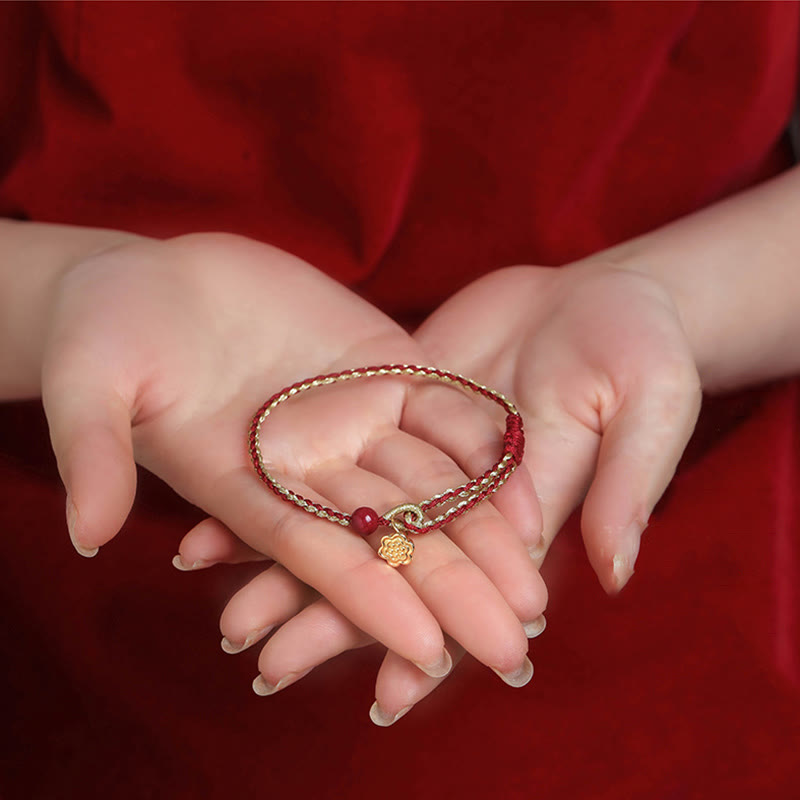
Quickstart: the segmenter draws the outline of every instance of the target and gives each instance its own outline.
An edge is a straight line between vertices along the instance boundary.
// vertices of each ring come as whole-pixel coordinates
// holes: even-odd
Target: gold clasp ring
[[[384,515],[392,527],[396,532],[404,534],[410,532],[404,523],[408,522],[418,527],[424,521],[424,512],[416,504],[409,503],[399,505],[388,512]],[[411,520],[407,519],[410,514],[413,518]]]

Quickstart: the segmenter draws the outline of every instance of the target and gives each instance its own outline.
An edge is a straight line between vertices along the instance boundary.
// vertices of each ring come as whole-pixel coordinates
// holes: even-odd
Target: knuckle
[[[296,558],[301,557],[306,547],[303,543],[303,539],[298,530],[302,523],[299,510],[293,507],[288,507],[280,513],[277,517],[267,514],[261,529],[267,531],[264,535],[265,543],[275,560],[287,563],[294,563]]]
[[[702,400],[702,388],[699,376],[694,363],[690,360],[679,358],[667,359],[660,364],[651,379],[650,407],[657,419],[669,424],[695,417],[699,411]]]
[[[690,357],[676,354],[661,361],[656,368],[654,378],[660,391],[665,394],[683,397],[694,395],[701,389],[699,376],[694,362]]]

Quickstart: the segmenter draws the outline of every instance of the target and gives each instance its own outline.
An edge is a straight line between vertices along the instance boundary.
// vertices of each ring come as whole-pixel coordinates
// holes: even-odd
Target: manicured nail
[[[547,552],[547,545],[546,540],[542,537],[539,542],[535,545],[528,547],[528,551],[530,556],[533,561],[538,562],[544,558]]]
[[[623,545],[621,551],[615,554],[612,561],[614,582],[617,591],[621,590],[627,583],[634,573],[634,567],[639,551],[642,529],[640,525],[634,524],[626,529],[623,540]]]
[[[531,680],[534,671],[532,663],[526,656],[522,665],[519,669],[512,673],[501,673],[498,669],[492,668],[495,673],[508,685],[517,688],[524,686]]]
[[[530,622],[523,623],[523,627],[525,631],[527,638],[531,639],[537,637],[545,630],[546,622],[544,615],[541,615],[537,618]]]
[[[299,673],[289,673],[279,680],[277,684],[273,685],[269,684],[260,673],[253,682],[252,687],[254,692],[260,696],[266,696],[274,694],[289,685],[297,681],[309,673],[313,667]]]
[[[435,678],[440,678],[446,676],[451,670],[453,665],[452,658],[445,647],[440,661],[435,664],[427,666],[414,662],[419,669],[429,676]]]
[[[181,556],[178,554],[173,558],[172,563],[175,568],[181,571],[191,571],[211,566],[212,562],[200,559],[194,562],[190,565],[188,565],[183,561]]]
[[[382,727],[389,727],[413,708],[413,705],[406,706],[394,715],[389,714],[381,709],[377,701],[375,701],[372,706],[369,713],[370,718],[375,725]]]
[[[252,646],[255,642],[261,639],[275,627],[273,624],[261,629],[250,633],[242,644],[236,644],[230,641],[227,637],[223,637],[221,641],[221,647],[223,651],[229,654],[236,654],[245,650]]]
[[[627,557],[618,553],[613,558],[613,571],[615,586],[617,591],[621,591],[633,574],[634,571]]]
[[[99,547],[91,548],[84,547],[77,541],[75,531],[77,523],[77,510],[69,495],[67,495],[66,506],[66,517],[69,536],[72,543],[77,552],[82,556],[89,558],[94,557],[99,551]]]

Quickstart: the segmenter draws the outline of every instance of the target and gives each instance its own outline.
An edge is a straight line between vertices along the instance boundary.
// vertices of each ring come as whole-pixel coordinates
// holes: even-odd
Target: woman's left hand
[[[533,478],[543,514],[543,540],[539,555],[541,559],[568,516],[583,501],[581,524],[587,555],[606,592],[618,592],[632,575],[642,534],[654,506],[670,482],[696,422],[701,402],[701,385],[692,352],[671,295],[656,280],[637,273],[594,263],[559,268],[514,267],[496,271],[471,284],[440,307],[421,327],[414,337],[440,366],[473,376],[514,398],[525,420],[527,443],[525,461]]]

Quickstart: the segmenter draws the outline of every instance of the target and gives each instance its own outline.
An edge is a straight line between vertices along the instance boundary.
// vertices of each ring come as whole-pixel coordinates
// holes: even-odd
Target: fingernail
[[[453,664],[452,659],[446,648],[443,648],[443,654],[439,662],[435,664],[427,666],[414,662],[419,669],[429,676],[435,678],[440,678],[445,676],[451,671]]]
[[[260,673],[254,680],[252,686],[254,692],[260,696],[266,696],[274,694],[289,685],[297,681],[309,673],[313,667],[299,673],[289,673],[279,680],[277,684],[273,685],[268,683]]]
[[[639,525],[633,524],[625,531],[623,549],[612,557],[613,574],[616,590],[620,591],[627,583],[634,573],[634,567],[639,551],[642,529]]]
[[[617,591],[621,591],[634,573],[632,566],[626,556],[618,554],[613,557],[613,571],[615,586]]]
[[[545,556],[547,551],[547,541],[542,537],[539,542],[535,545],[528,547],[529,554],[532,560],[537,562],[542,560]]]
[[[508,685],[517,688],[524,686],[531,680],[534,671],[532,662],[526,656],[521,667],[513,673],[501,673],[498,669],[492,668],[495,673]]]
[[[370,718],[375,725],[382,727],[389,727],[413,708],[413,704],[403,708],[394,715],[389,714],[381,709],[377,701],[375,701],[370,709],[369,714]]]
[[[230,641],[227,637],[223,637],[221,641],[221,647],[223,651],[229,654],[236,654],[245,650],[252,646],[254,643],[262,638],[276,626],[270,625],[262,629],[250,633],[242,644],[236,644]]]
[[[212,565],[212,562],[201,559],[194,562],[190,565],[188,565],[183,561],[181,556],[178,554],[173,558],[172,563],[175,568],[181,571],[191,571],[204,568]]]
[[[70,496],[67,494],[66,507],[66,518],[69,536],[72,543],[76,551],[82,556],[89,558],[94,557],[99,551],[99,547],[91,548],[84,547],[76,539],[75,530],[77,523],[77,510]]]
[[[527,638],[531,639],[539,636],[546,628],[546,620],[543,614],[531,622],[522,623],[525,631]]]

